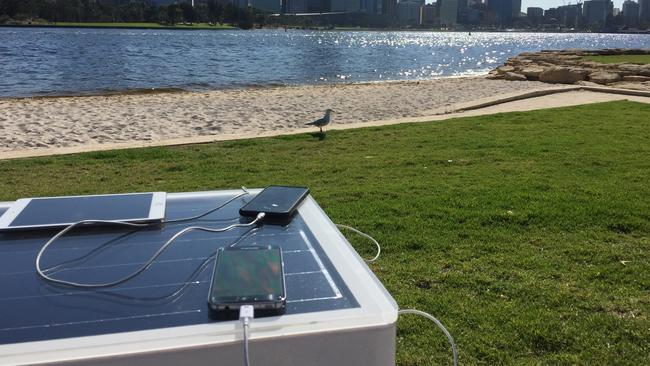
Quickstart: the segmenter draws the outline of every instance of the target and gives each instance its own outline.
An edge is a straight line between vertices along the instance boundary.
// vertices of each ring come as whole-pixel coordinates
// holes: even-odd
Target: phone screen
[[[268,186],[250,201],[246,206],[241,209],[241,213],[248,216],[253,216],[260,212],[271,214],[290,214],[302,200],[306,197],[309,191],[306,187]]]
[[[241,248],[220,250],[218,255],[213,279],[210,303],[219,303],[248,302],[253,303],[258,302],[281,301],[285,296],[281,253],[280,248],[266,247],[245,247]]]

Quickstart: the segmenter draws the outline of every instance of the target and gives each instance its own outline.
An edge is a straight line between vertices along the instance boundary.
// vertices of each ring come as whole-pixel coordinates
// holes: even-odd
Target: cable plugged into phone
[[[248,336],[250,322],[254,317],[254,307],[251,305],[244,305],[240,307],[239,317],[242,322],[243,327],[244,349],[244,358],[246,366],[250,366],[249,351],[249,347],[248,342],[249,334]]]
[[[74,228],[90,222],[125,226],[139,228],[149,226],[148,224],[136,224],[127,222],[99,220],[85,220],[70,225],[58,233],[47,242],[40,250],[36,257],[35,266],[37,274],[43,279],[56,284],[79,288],[105,288],[115,286],[123,283],[137,276],[149,268],[162,253],[180,237],[192,231],[201,231],[215,233],[219,233],[229,231],[236,228],[245,228],[257,225],[266,215],[264,212],[259,212],[255,219],[248,223],[243,223],[233,224],[226,227],[218,228],[195,226],[187,227],[179,231],[169,239],[155,252],[153,256],[140,267],[133,272],[122,278],[114,281],[103,283],[82,283],[62,280],[54,278],[47,274],[48,270],[41,267],[41,259],[46,251],[55,241]],[[219,206],[220,209],[226,204]],[[211,212],[215,211],[214,208]]]
[[[240,215],[246,217],[254,217],[260,213],[265,213],[265,224],[272,224],[284,226],[289,224],[296,214],[301,203],[309,195],[309,189],[305,187],[277,186],[269,186],[260,192],[250,201],[238,210]]]
[[[266,215],[266,213],[265,212],[261,212],[257,214],[255,219],[254,222],[258,223],[262,221]]]

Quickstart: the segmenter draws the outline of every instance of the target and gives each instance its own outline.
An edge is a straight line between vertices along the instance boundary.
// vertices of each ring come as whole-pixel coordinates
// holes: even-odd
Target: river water
[[[525,51],[573,48],[650,47],[650,36],[622,34],[567,34],[506,32],[502,33],[461,33],[382,31],[305,31],[295,30],[213,31],[25,28],[0,28],[0,97],[82,94],[157,88],[176,88],[192,90],[253,86],[425,79],[482,74],[504,62],[509,57]]]

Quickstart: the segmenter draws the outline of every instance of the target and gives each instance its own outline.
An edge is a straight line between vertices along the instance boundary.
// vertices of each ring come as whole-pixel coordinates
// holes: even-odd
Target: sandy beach
[[[342,125],[402,118],[428,116],[452,111],[455,106],[477,100],[516,92],[549,89],[555,86],[536,82],[514,82],[473,77],[469,78],[452,78],[415,82],[401,82],[260,88],[170,93],[11,99],[0,100],[0,152],[34,149],[145,141],[154,141],[212,135],[230,135],[288,131],[303,128],[307,131],[316,130],[303,124],[320,117],[326,108],[335,109],[333,124]]]

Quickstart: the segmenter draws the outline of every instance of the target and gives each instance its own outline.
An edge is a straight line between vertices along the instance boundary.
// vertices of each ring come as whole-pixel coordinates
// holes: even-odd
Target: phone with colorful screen
[[[237,312],[242,305],[252,305],[256,312],[255,316],[266,315],[278,315],[284,312],[286,305],[286,295],[282,253],[280,247],[264,246],[244,246],[218,250],[210,290],[208,302],[209,308],[215,312]]]

